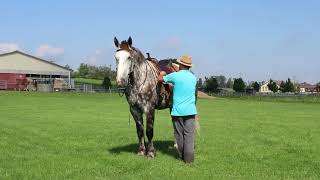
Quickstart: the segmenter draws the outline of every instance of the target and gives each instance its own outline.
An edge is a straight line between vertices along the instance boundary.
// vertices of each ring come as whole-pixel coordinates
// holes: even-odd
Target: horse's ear
[[[127,40],[129,47],[132,47],[132,40],[131,36],[129,36],[128,41]]]
[[[115,36],[114,38],[114,43],[117,48],[119,48],[119,42]]]

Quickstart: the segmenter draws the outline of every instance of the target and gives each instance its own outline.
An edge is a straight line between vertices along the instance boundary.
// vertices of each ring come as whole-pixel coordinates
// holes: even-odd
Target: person
[[[173,105],[171,113],[173,123],[174,127],[174,131],[180,157],[184,162],[189,163],[194,162],[194,143],[195,121],[195,117],[197,113],[196,106],[196,99],[195,95],[196,89],[196,77],[189,70],[192,66],[192,57],[188,55],[184,55],[178,59],[177,62],[179,65],[179,71],[166,75],[165,71],[161,71],[158,79],[160,82],[171,83],[173,84]]]

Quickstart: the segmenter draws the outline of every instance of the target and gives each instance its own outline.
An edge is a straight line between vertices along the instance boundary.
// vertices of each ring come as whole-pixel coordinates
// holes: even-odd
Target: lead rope
[[[146,66],[146,72],[145,79],[139,89],[144,85],[147,78],[147,68],[151,66],[151,71],[153,75],[154,76],[156,81],[157,81],[156,77],[157,79],[156,73],[160,71],[154,67],[154,65],[149,63],[149,61],[147,61]],[[123,88],[118,88],[119,92],[118,92],[120,97],[123,97],[127,88]],[[128,126],[130,126],[131,117],[130,112],[129,110],[128,117]],[[130,68],[130,72],[133,66],[133,63],[131,61]],[[127,87],[130,85],[130,79],[128,79]],[[158,116],[158,110],[156,110]],[[130,110],[130,105],[129,108]],[[120,92],[121,91],[123,92]]]
[[[130,112],[129,110],[128,117],[129,115],[128,122],[128,126],[130,126],[130,122],[131,118]],[[129,108],[130,108],[130,107],[129,106]]]

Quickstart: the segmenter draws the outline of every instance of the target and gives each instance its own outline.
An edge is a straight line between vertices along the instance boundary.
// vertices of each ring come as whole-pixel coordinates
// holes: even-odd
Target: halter
[[[122,88],[118,88],[118,93],[120,97],[124,97],[122,96],[128,91],[128,87],[132,87],[133,85],[131,81],[131,78],[134,74],[134,70],[135,64],[133,62],[133,58],[132,58],[130,63],[130,67],[128,75],[127,84],[126,86]],[[143,87],[146,81],[148,72],[147,73],[147,69],[148,63],[146,63],[146,68],[145,72],[146,70],[145,78],[141,85],[137,86],[138,88],[139,91],[141,87]],[[116,52],[118,52],[124,50],[124,49],[119,48],[121,49],[117,49]],[[131,52],[129,52],[130,54],[131,56]],[[134,52],[134,49],[133,50]]]

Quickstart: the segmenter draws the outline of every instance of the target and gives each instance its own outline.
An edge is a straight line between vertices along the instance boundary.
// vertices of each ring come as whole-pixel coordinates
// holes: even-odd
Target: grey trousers
[[[178,150],[182,160],[186,162],[187,163],[193,162],[194,160],[194,143],[195,119],[195,115],[191,115],[189,116],[172,116],[172,119],[174,128],[174,132],[176,140],[176,142],[178,146]]]

